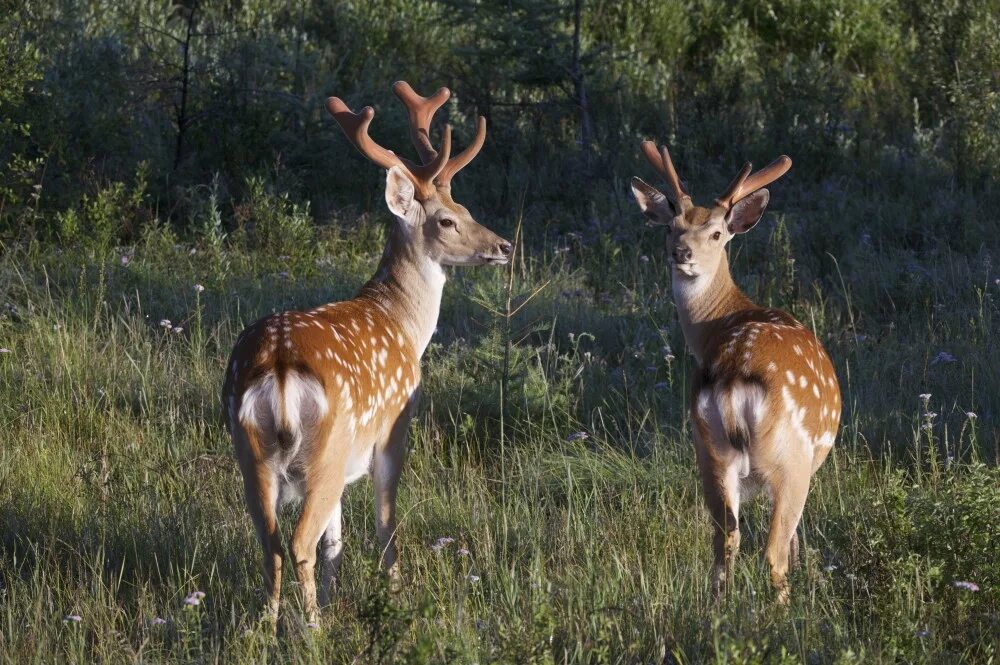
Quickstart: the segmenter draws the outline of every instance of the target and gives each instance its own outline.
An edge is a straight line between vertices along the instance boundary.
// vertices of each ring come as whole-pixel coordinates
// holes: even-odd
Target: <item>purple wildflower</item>
[[[202,600],[206,596],[205,592],[195,590],[188,594],[184,601],[185,605],[192,606],[199,606]]]
[[[454,538],[450,537],[440,537],[433,544],[429,546],[432,551],[439,552],[453,542],[454,542]]]

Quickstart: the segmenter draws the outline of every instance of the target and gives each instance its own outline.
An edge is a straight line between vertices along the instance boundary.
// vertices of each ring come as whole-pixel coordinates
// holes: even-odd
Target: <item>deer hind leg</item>
[[[373,475],[376,503],[376,527],[381,550],[381,567],[388,575],[394,588],[399,586],[401,578],[397,560],[396,533],[396,497],[406,451],[408,427],[410,418],[407,410],[397,418],[384,445],[377,446],[374,454]]]
[[[278,524],[279,480],[266,463],[254,458],[253,450],[260,450],[260,434],[254,429],[245,430],[237,423],[233,428],[233,437],[244,482],[245,500],[263,550],[263,575],[268,615],[273,620],[278,619],[283,561],[285,556]]]
[[[798,539],[796,530],[802,514],[808,493],[810,479],[807,473],[797,475],[793,473],[780,473],[770,479],[770,487],[773,500],[773,510],[767,547],[766,556],[771,572],[772,583],[777,592],[777,602],[782,605],[788,604],[790,591],[787,575],[792,560],[798,561]]]
[[[331,593],[336,591],[343,553],[342,530],[342,500],[337,502],[321,538],[320,550],[322,558],[322,574],[319,592],[319,602],[321,606],[329,605]]]
[[[740,490],[739,470],[742,465],[738,460],[730,464],[714,468],[710,472],[702,474],[703,487],[707,505],[713,525],[713,544],[714,560],[712,574],[712,587],[714,599],[719,600],[724,596],[731,584],[735,559],[739,551],[741,536],[739,524]]]
[[[339,508],[344,488],[343,469],[334,464],[327,464],[308,470],[306,477],[306,489],[301,513],[292,540],[291,547],[296,569],[296,573],[303,595],[303,607],[308,621],[314,623],[318,618],[318,606],[315,570],[318,543]]]
[[[800,554],[799,537],[796,529],[792,533],[789,545],[789,569],[792,570],[799,568],[800,564]]]
[[[702,402],[693,417],[694,431],[700,472],[706,503],[714,529],[713,541],[714,561],[711,578],[714,598],[718,601],[726,592],[731,581],[734,561],[740,546],[739,512],[741,497],[741,481],[749,469],[749,461],[746,453],[734,448],[725,436],[717,410]]]

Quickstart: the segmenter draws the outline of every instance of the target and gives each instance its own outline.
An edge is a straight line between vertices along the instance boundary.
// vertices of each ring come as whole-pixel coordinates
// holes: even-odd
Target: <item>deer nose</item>
[[[676,263],[681,264],[690,262],[693,254],[691,249],[688,247],[683,245],[679,245],[674,248],[674,256]]]
[[[511,243],[505,240],[504,240],[499,243],[498,248],[500,253],[508,258],[511,254],[513,248]]]

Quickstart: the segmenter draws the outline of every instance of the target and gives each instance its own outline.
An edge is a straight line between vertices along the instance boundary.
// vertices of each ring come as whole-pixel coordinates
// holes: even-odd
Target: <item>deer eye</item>
[[[711,236],[713,240],[719,240],[721,236],[721,232],[720,231],[716,231]]]
[[[439,221],[439,225],[444,228],[451,228],[455,226],[455,220],[448,218],[444,218]]]

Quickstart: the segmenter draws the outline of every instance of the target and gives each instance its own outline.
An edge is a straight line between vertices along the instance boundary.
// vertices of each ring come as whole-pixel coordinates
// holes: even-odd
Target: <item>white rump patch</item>
[[[246,427],[253,427],[262,433],[282,431],[292,436],[293,448],[297,449],[301,442],[305,429],[324,416],[329,408],[324,389],[316,378],[290,370],[285,377],[283,386],[279,386],[276,376],[272,372],[263,376],[245,391],[239,413],[239,420]]]

